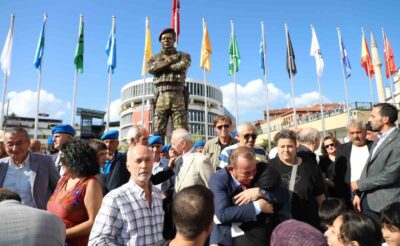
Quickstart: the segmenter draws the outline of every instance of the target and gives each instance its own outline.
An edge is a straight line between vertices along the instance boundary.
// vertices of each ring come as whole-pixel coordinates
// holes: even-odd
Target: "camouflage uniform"
[[[154,132],[157,132],[164,136],[166,135],[167,124],[170,116],[173,123],[174,129],[181,128],[188,129],[188,101],[189,97],[187,89],[185,86],[186,73],[191,63],[190,55],[176,50],[175,47],[167,51],[162,49],[160,53],[153,56],[148,62],[149,73],[154,76],[155,96],[156,96],[155,105],[156,104],[153,122],[154,128]],[[168,58],[172,61],[167,64],[164,62]]]

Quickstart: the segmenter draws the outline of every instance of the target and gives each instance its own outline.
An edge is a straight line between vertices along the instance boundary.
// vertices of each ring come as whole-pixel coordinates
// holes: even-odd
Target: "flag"
[[[83,17],[81,17],[80,22],[79,30],[78,41],[76,48],[74,60],[74,63],[76,67],[76,70],[80,72],[81,73],[83,73],[84,68],[83,70],[84,51],[84,26]]]
[[[207,26],[204,22],[203,34],[202,45],[201,49],[200,66],[203,70],[204,69],[209,72],[211,70],[210,61],[210,57],[212,53],[212,49],[208,31]]]
[[[147,63],[152,56],[151,38],[150,31],[150,27],[148,19],[146,19],[146,31],[144,53],[144,57],[142,67],[142,76],[144,76],[148,71]]]
[[[345,76],[346,79],[350,77],[351,75],[351,65],[349,60],[348,57],[347,51],[344,45],[344,43],[341,35],[339,30],[339,40],[341,56],[342,63]]]
[[[296,75],[297,71],[296,65],[295,62],[295,56],[292,45],[289,32],[287,34],[287,41],[286,62],[286,66],[289,76],[290,79],[292,75],[293,76]]]
[[[106,53],[108,57],[107,63],[108,69],[109,72],[111,70],[112,74],[117,65],[116,60],[116,44],[115,25],[115,17],[113,17],[113,22],[112,29],[110,33],[109,38],[106,45]]]
[[[11,23],[10,26],[2,52],[0,58],[1,69],[2,69],[5,75],[9,76],[11,72],[11,57],[13,45],[13,41],[14,21],[14,15],[12,15]]]
[[[361,61],[361,65],[364,69],[368,77],[371,78],[374,74],[374,70],[373,66],[372,61],[368,47],[368,45],[365,37],[363,33],[362,38],[362,42]]]
[[[321,78],[323,72],[324,66],[324,62],[317,37],[314,27],[313,26],[311,27],[312,31],[312,39],[311,44],[310,55],[314,57],[315,58],[316,66],[316,72],[318,77]]]
[[[41,31],[39,38],[37,47],[34,60],[33,62],[34,66],[36,69],[40,69],[41,67],[43,55],[45,42],[45,27],[47,18],[45,16],[45,18]]]
[[[259,52],[260,54],[260,67],[263,71],[264,76],[266,72],[265,68],[264,59],[265,54],[264,51],[264,41],[263,36],[261,39]]]
[[[178,44],[178,37],[180,33],[180,0],[173,0],[172,5],[172,13],[171,24],[171,28],[175,30],[176,34],[176,41]]]
[[[384,45],[384,56],[386,72],[386,77],[388,78],[392,75],[397,72],[396,64],[395,64],[393,52],[390,44],[384,32],[383,31]]]
[[[238,72],[240,63],[241,62],[240,57],[240,55],[238,47],[236,38],[234,32],[232,32],[229,47],[229,75],[233,75],[235,73],[233,72]]]

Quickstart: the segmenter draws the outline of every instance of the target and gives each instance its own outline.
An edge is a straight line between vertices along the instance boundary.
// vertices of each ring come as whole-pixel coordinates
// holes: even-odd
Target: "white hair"
[[[127,141],[130,142],[131,142],[132,139],[135,139],[137,142],[141,136],[142,133],[141,130],[142,127],[139,125],[132,125],[127,134]]]
[[[179,129],[174,130],[172,134],[172,138],[173,138],[178,141],[182,141],[190,143],[192,143],[192,137],[191,133],[186,130],[187,129],[181,128],[177,128]]]
[[[246,130],[250,129],[256,132],[256,128],[254,124],[250,122],[245,122],[241,124],[237,127],[237,130],[239,134],[240,134],[244,132]]]

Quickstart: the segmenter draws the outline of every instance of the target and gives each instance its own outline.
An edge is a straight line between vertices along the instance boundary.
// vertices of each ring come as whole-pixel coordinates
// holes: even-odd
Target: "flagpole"
[[[142,75],[143,79],[142,97],[141,117],[141,123],[143,127],[145,127],[144,116],[145,98],[145,91],[146,77],[146,73],[145,71]],[[147,35],[147,32],[149,24],[149,18],[150,17],[146,16],[145,31],[145,35]],[[145,52],[143,58],[143,64],[145,64],[146,63],[147,51],[146,47],[145,48]],[[144,45],[146,46],[146,44]]]
[[[204,119],[205,131],[205,141],[209,140],[208,139],[208,107],[207,94],[207,90],[206,73],[206,66],[204,66],[203,69],[203,73],[204,91],[204,115],[205,115]],[[205,31],[206,25],[205,19],[203,16],[202,20],[203,28],[203,32]]]
[[[367,60],[367,71],[369,82],[370,88],[371,102],[373,106],[374,104],[374,98],[373,89],[371,75],[369,69],[369,65],[373,65],[371,64],[369,64],[369,60]],[[365,40],[364,27],[362,27],[362,28],[362,35]]]
[[[78,78],[78,69],[76,66],[74,77],[73,95],[72,104],[72,111],[71,122],[71,126],[74,127],[75,123],[76,110],[77,106],[76,107],[77,96]],[[80,30],[81,26],[79,26],[78,37],[78,44],[79,46],[80,36]],[[80,25],[82,25],[83,21],[83,16],[81,13],[80,18]]]
[[[347,121],[350,122],[350,116],[351,118],[349,105],[348,98],[347,81],[343,64],[343,60],[341,46],[342,48],[341,39],[341,35],[339,27],[337,27],[338,40],[339,44],[339,48],[341,55],[342,72],[344,83],[345,96],[345,100],[347,116]]]
[[[297,124],[296,109],[295,103],[294,88],[293,77],[291,69],[289,69],[289,72],[291,84],[291,92],[293,103],[293,116],[294,126],[296,127],[299,125]],[[288,25],[285,23],[286,38],[287,44],[287,50],[289,56],[289,48],[288,31]],[[289,67],[291,63],[291,62],[289,59]],[[290,59],[291,59],[290,55],[289,58]]]
[[[387,55],[383,58],[385,58],[385,67],[386,71],[389,71],[389,81],[391,94],[392,100],[393,105],[396,106],[396,101],[394,95],[394,90],[393,85],[392,78],[389,65],[388,47],[387,42],[385,39],[386,34],[385,36],[384,30],[385,29],[381,28],[382,33],[385,47],[386,53]]]
[[[7,61],[5,62],[10,63],[5,65],[2,63],[6,61],[1,60],[2,70],[3,68],[4,74],[3,86],[2,103],[1,108],[0,123],[0,127],[1,131],[3,129],[4,113],[4,107],[6,96],[6,89],[7,85],[8,75],[10,72],[10,68],[11,64],[10,60],[11,58],[11,54],[7,54]],[[7,35],[7,37],[5,45],[9,42],[11,43],[8,43],[9,47],[7,47],[7,53],[11,52],[13,51],[9,49],[12,48],[12,44],[14,28],[15,15],[13,13],[11,16],[10,30],[9,31],[10,35]],[[4,48],[3,51],[4,53]]]
[[[264,78],[264,83],[266,87],[266,102],[267,120],[267,124],[268,144],[268,150],[271,150],[271,139],[270,122],[270,118],[269,99],[269,94],[267,78],[266,65],[266,45],[265,40],[264,25],[264,21],[261,21],[262,42],[263,56],[263,62],[264,68],[263,72]]]
[[[110,63],[109,68],[109,74],[108,87],[108,91],[107,108],[107,116],[106,127],[105,131],[107,131],[109,130],[110,116],[110,111],[111,93],[111,89],[112,75],[113,69]],[[112,18],[112,35],[115,35],[115,21],[116,17],[114,15]],[[113,55],[115,54],[111,54],[109,55]],[[111,45],[113,45],[112,42]],[[113,36],[112,38],[114,38]]]
[[[236,115],[236,127],[238,126],[239,120],[239,116],[238,111],[239,113],[238,106],[238,97],[237,92],[236,75],[236,70],[237,66],[235,57],[234,58],[233,61],[234,74],[233,72],[233,76],[234,81],[235,97]],[[236,50],[234,36],[234,24],[232,19],[231,21],[231,39],[233,50],[234,55],[235,56],[235,51]]]

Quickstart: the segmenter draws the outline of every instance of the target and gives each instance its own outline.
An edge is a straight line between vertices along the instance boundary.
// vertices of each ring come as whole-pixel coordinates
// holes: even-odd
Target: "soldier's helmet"
[[[165,28],[167,29],[162,30],[159,36],[159,41],[161,41],[161,39],[162,35],[168,33],[172,33],[176,41],[176,33],[174,29],[170,28]]]

